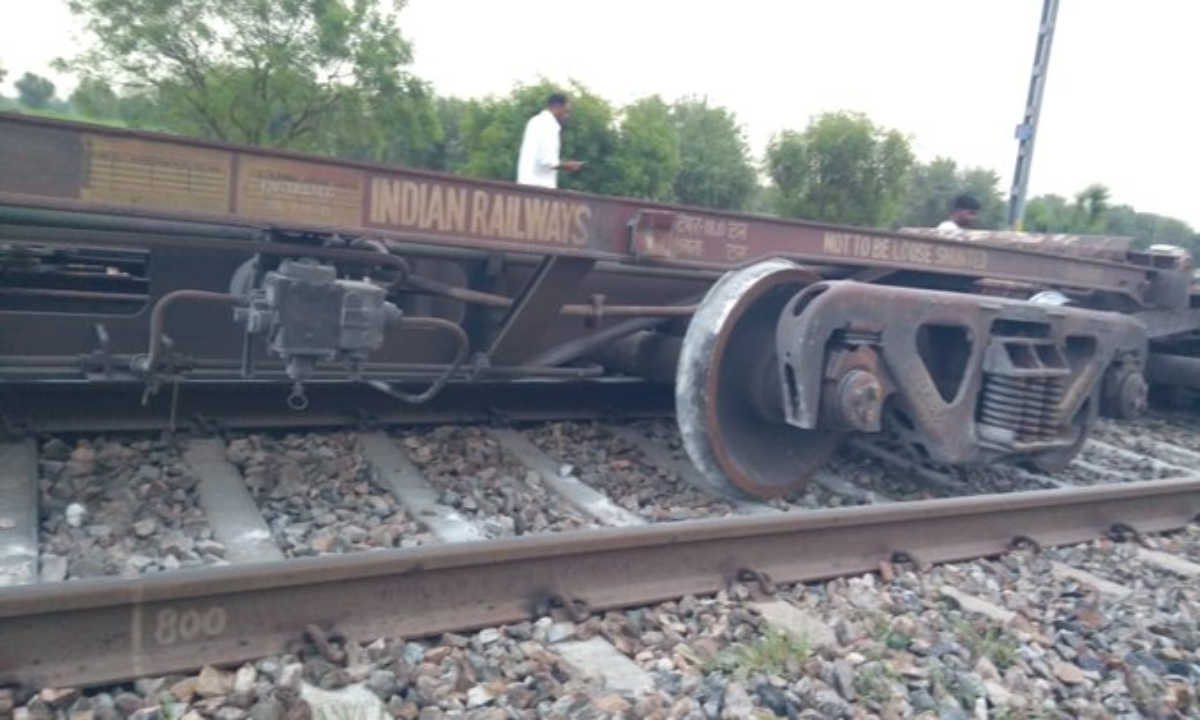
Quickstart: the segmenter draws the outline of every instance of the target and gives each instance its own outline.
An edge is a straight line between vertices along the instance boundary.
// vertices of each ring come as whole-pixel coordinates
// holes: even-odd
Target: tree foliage
[[[467,149],[466,158],[460,169],[471,176],[505,180],[515,180],[519,152],[526,122],[544,108],[549,94],[562,91],[547,81],[517,86],[508,96],[490,97],[470,104],[461,123],[462,141]],[[609,102],[577,82],[572,82],[566,91],[573,111],[561,134],[561,159],[586,161],[590,167],[576,174],[560,174],[560,187],[582,191],[601,192],[611,186],[614,171],[608,162],[616,146],[613,111]]]
[[[471,111],[474,101],[453,97],[438,97],[436,103],[436,112],[442,135],[432,148],[427,166],[430,169],[446,172],[457,172],[465,166],[468,160],[468,150],[464,135],[464,124],[468,115]]]
[[[1059,195],[1049,194],[1033,198],[1026,204],[1024,229],[1031,232],[1068,233],[1114,235],[1133,238],[1137,246],[1144,247],[1154,244],[1167,244],[1185,247],[1194,252],[1200,252],[1200,235],[1186,223],[1180,220],[1151,213],[1137,211],[1128,205],[1112,205],[1110,192],[1106,186],[1093,183],[1076,194],[1073,201]]]
[[[153,91],[119,92],[104,80],[90,77],[82,79],[68,99],[68,106],[70,111],[90,119],[130,127],[153,130],[171,130],[161,122],[163,114]]]
[[[560,175],[560,188],[656,200],[672,200],[680,164],[679,143],[670,107],[659,97],[643,98],[616,112],[608,101],[574,81],[565,91],[570,100],[572,112],[561,133],[561,159],[586,161],[587,167],[579,173]],[[515,178],[519,151],[526,123],[544,108],[548,95],[563,90],[546,81],[516,87],[506,96],[473,101],[444,101],[441,111],[446,134],[441,167],[478,177],[506,180]]]
[[[1076,195],[1074,210],[1074,223],[1080,232],[1091,233],[1104,232],[1106,215],[1109,206],[1110,192],[1103,184],[1092,184]]]
[[[159,124],[166,130],[229,141],[306,150],[347,149],[350,154],[392,159],[427,150],[437,137],[423,104],[429,101],[429,90],[403,72],[411,60],[411,47],[397,29],[396,16],[405,3],[401,0],[70,0],[71,11],[83,17],[96,42],[90,50],[63,65],[87,79],[110,79],[121,88],[153,93]],[[389,133],[396,116],[420,118],[401,147]],[[374,131],[369,138],[348,140],[346,134],[361,131],[369,122]],[[353,128],[344,130],[348,117],[363,120]]]
[[[681,168],[680,141],[673,122],[670,106],[657,95],[638,100],[623,109],[616,146],[610,161],[612,170],[607,178],[609,185],[602,190],[612,194],[658,201],[674,200],[676,180]]]
[[[746,208],[756,192],[757,180],[742,127],[738,123],[733,113],[722,107],[710,105],[706,99],[689,98],[678,101],[672,106],[671,115],[679,140],[680,168],[674,183],[675,200],[684,204],[741,211]]]
[[[938,157],[928,163],[917,164],[912,168],[902,211],[896,224],[903,227],[935,227],[947,217],[953,198],[962,193],[971,193],[982,205],[976,227],[982,229],[994,229],[1002,227],[1006,220],[1006,203],[999,189],[1000,178],[994,171],[982,168],[959,168],[953,159]]]
[[[18,99],[21,104],[30,109],[39,110],[47,108],[55,96],[56,88],[52,81],[39,75],[27,72],[20,79],[16,81],[15,86],[18,92]]]
[[[122,112],[121,107],[124,99],[104,80],[89,77],[82,79],[68,99],[71,108],[75,112],[90,118],[101,119],[116,119],[120,117]]]
[[[1023,223],[1023,229],[1030,232],[1074,232],[1074,219],[1070,204],[1065,197],[1055,194],[1047,194],[1030,199],[1026,204]]]
[[[1108,215],[1110,192],[1104,185],[1093,184],[1076,194],[1074,202],[1055,194],[1044,195],[1030,200],[1025,207],[1024,230],[1034,232],[1053,232],[1087,234],[1100,234],[1109,233]]]
[[[773,137],[766,151],[766,169],[776,188],[777,212],[785,216],[866,226],[882,226],[890,224],[900,211],[914,157],[908,139],[897,131],[880,128],[860,113],[836,112],[820,115],[802,132],[787,130]]]
[[[331,111],[318,145],[319,150],[343,157],[393,164],[427,167],[432,163],[443,134],[433,89],[416,78],[407,77],[402,91],[372,96],[361,93],[350,94]]]

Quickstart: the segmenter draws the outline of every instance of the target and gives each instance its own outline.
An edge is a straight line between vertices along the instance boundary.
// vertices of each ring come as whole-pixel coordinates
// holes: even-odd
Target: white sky
[[[772,133],[785,128],[802,129],[815,113],[841,109],[861,111],[877,123],[909,133],[922,161],[940,155],[1000,172],[1006,195],[1017,150],[1013,130],[1023,114],[1042,0],[412,0],[400,17],[403,31],[416,47],[415,73],[431,81],[440,93],[464,96],[503,94],[518,82],[577,79],[617,105],[656,92],[668,99],[699,94],[736,112],[758,155]],[[1052,191],[1069,197],[1093,181],[1109,185],[1115,202],[1182,219],[1200,229],[1200,107],[1200,56],[1194,48],[1200,1],[1186,0],[1061,0],[1031,179],[1030,196]],[[49,60],[79,50],[79,34],[62,0],[0,0],[0,62],[9,72],[9,83],[26,70],[48,75],[66,92],[74,83],[49,71]]]

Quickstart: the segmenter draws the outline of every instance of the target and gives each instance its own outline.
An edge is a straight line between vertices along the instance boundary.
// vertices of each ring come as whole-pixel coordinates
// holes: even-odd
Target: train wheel
[[[819,278],[801,267],[783,260],[771,260],[729,273],[711,288],[690,323],[682,345],[676,380],[677,420],[686,451],[705,479],[705,489],[725,495],[781,496],[803,487],[835,451],[843,434],[836,432],[795,428],[784,421],[776,346],[776,327],[781,312],[798,291]]]

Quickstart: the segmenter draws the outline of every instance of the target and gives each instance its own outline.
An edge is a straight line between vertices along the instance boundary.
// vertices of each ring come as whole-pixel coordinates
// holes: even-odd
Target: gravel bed
[[[812,619],[812,636],[783,635],[761,616],[753,589],[738,584],[713,595],[598,615],[578,624],[557,616],[428,641],[383,640],[364,647],[335,638],[332,644],[298,643],[291,652],[239,667],[213,668],[91,691],[47,690],[35,695],[0,691],[0,718],[11,703],[14,720],[339,720],[478,718],[940,718],[1200,718],[1200,585],[1139,559],[1136,545],[1107,539],[1081,545],[926,568],[885,563],[876,574],[781,588],[774,598],[792,604]],[[73,447],[52,439],[41,447],[43,544],[66,578],[138,573],[223,561],[194,497],[195,482],[169,442],[85,440]],[[290,556],[409,545],[434,540],[377,486],[350,433],[334,435],[246,436],[228,446],[282,548]],[[478,522],[493,536],[572,529],[592,524],[478,428],[451,426],[406,435],[398,441],[449,505]],[[699,494],[671,472],[653,466],[635,449],[597,425],[556,422],[526,433],[530,440],[627,509],[658,521],[729,513],[729,503]],[[560,642],[603,637],[650,676],[651,691],[623,695],[581,675],[560,656]],[[847,449],[840,452],[828,469],[856,486],[901,500],[960,494]],[[1145,439],[1184,444],[1192,425],[1155,417],[1128,425],[1100,424],[1097,439],[1154,457]],[[950,471],[968,494],[1041,488],[1006,467]],[[1145,545],[1200,563],[1200,524],[1180,532],[1140,539]],[[1097,451],[1083,458],[1136,480],[1160,476],[1162,470]],[[1053,570],[1057,562],[1131,589],[1127,597],[1106,596]],[[1009,621],[967,611],[945,591],[950,586],[1015,614]],[[814,485],[777,507],[854,502]],[[654,421],[633,426],[680,452],[674,424]],[[359,692],[357,705],[331,705],[320,691]],[[1095,484],[1101,477],[1075,466],[1056,478]]]
[[[1182,470],[1172,467],[1166,467],[1156,462],[1158,452],[1148,448],[1140,451],[1127,447],[1130,443],[1126,442],[1114,443],[1144,457],[1129,457],[1113,453],[1104,448],[1095,448],[1086,444],[1078,459],[1119,472],[1126,478],[1125,482],[1151,480],[1179,475]]]
[[[1092,437],[1137,452],[1142,452],[1155,457],[1157,451],[1154,441],[1170,444],[1200,454],[1200,424],[1193,418],[1185,416],[1165,415],[1155,413],[1133,421],[1100,419],[1092,430]]]
[[[627,650],[659,675],[659,684],[696,699],[706,716],[713,716],[706,704],[721,700],[726,712],[732,698],[779,717],[1032,717],[1195,717],[1200,708],[1200,588],[1195,583],[1131,560],[1135,548],[1102,540],[1086,545],[1049,550],[1041,554],[1013,553],[998,559],[946,565],[920,571],[889,565],[882,573],[793,588],[783,594],[834,633],[825,647],[777,635],[729,597],[744,597],[744,588],[713,599],[664,604],[651,614],[623,613],[630,627],[622,631]],[[1119,602],[1081,589],[1077,581],[1057,579],[1050,570],[1054,561],[1086,569],[1135,591]],[[1017,612],[1015,619],[1006,623],[964,611],[941,592],[948,585]],[[1200,547],[1200,525],[1185,532],[1147,542],[1165,547]]]
[[[943,566],[921,578],[922,586],[944,581],[1019,613],[1017,620],[1005,628],[994,630],[991,645],[999,648],[999,656],[1029,679],[1041,679],[1032,687],[1053,690],[1055,703],[1075,716],[1116,717],[1195,717],[1200,711],[1200,588],[1194,580],[1189,581],[1137,560],[1135,545],[1102,540],[1087,545],[1050,549],[1036,555],[1014,553],[997,560]],[[1120,599],[1100,594],[1074,580],[1056,577],[1051,568],[1055,562],[1086,571],[1133,591]],[[1163,538],[1147,538],[1150,545],[1187,547],[1190,555],[1200,548],[1200,526],[1192,525],[1187,531]],[[1007,690],[1024,687],[1005,676]]]
[[[765,502],[779,510],[810,509],[869,503],[869,498],[858,495],[851,497],[831,492],[814,482],[810,482],[807,486],[786,496],[769,500]],[[689,462],[677,425],[673,420],[651,420],[634,423],[632,427],[669,448],[677,458],[685,462]]]
[[[439,501],[477,522],[490,538],[551,531],[564,531],[594,526],[593,522],[547,487],[537,473],[532,472],[478,428],[459,426],[443,426],[424,432],[406,435],[400,442],[410,457],[440,494]]]
[[[636,717],[622,712],[634,708],[634,703],[587,681],[571,681],[549,643],[551,621],[485,630],[472,636],[444,635],[436,642],[378,641],[364,648],[353,643],[330,644],[341,657],[327,658],[310,645],[293,654],[283,655],[232,668],[205,667],[199,674],[152,678],[83,695],[76,691],[45,691],[32,698],[19,698],[14,720],[41,720],[71,718],[158,720],[162,718],[239,720],[353,720],[479,718],[499,720],[512,717],[561,718],[606,716],[578,711],[607,707],[618,712],[610,717]],[[359,686],[357,701],[343,707],[321,704],[320,693],[346,693],[347,686]]]
[[[828,468],[871,493],[899,501],[908,501],[994,494],[1047,489],[1050,485],[1005,464],[963,468],[928,464],[923,467],[945,478],[945,483],[939,483],[925,477],[915,468],[898,467],[875,458],[852,446],[841,449]],[[894,445],[883,443],[883,447],[903,457],[901,450]]]
[[[1083,545],[921,569],[885,564],[879,573],[781,589],[773,598],[757,598],[742,584],[710,596],[597,615],[578,623],[552,617],[428,641],[379,641],[367,646],[333,642],[334,657],[305,642],[293,652],[242,666],[153,679],[99,691],[55,690],[16,698],[15,720],[75,719],[300,720],[327,717],[434,720],[446,718],[880,718],[1196,718],[1200,706],[1200,586],[1132,561],[1133,547],[1104,540]],[[601,637],[647,672],[653,687],[645,693],[623,695],[581,675],[562,659],[558,643]],[[779,600],[798,608],[812,622],[812,635],[788,636],[767,623],[754,600]],[[1051,562],[1065,562],[1136,590],[1127,599],[1112,599],[1052,573]],[[948,586],[1013,611],[1014,619],[1004,621],[964,610],[945,593]],[[1161,548],[1200,547],[1200,525],[1146,541]],[[334,691],[360,685],[358,706],[330,706],[312,688]]]
[[[374,484],[371,466],[361,455],[353,432],[329,435],[293,434],[282,437],[252,435],[230,441],[227,451],[227,458],[239,468],[276,542],[286,557],[299,557],[418,545],[437,541],[388,492]]]
[[[1052,473],[1005,464],[968,467],[951,467],[926,464],[927,468],[938,473],[952,484],[932,482],[913,469],[903,468],[876,459],[852,446],[842,449],[830,466],[831,470],[873,492],[898,500],[913,500],[1048,489],[1054,485],[1040,477],[1080,486],[1087,486],[1149,480],[1178,475],[1180,471],[1154,462],[1158,451],[1146,441],[1161,438],[1161,433],[1136,428],[1131,433],[1119,425],[1101,423],[1092,436],[1130,452],[1148,456],[1144,458],[1126,457],[1105,448],[1086,446],[1070,466]],[[897,443],[882,439],[875,444],[903,457],[907,455]]]
[[[1200,565],[1200,524],[1192,524],[1185,531],[1155,538],[1161,545],[1161,550],[1170,554],[1182,557]]]
[[[1063,482],[1078,486],[1090,486],[1109,485],[1135,481],[1142,479],[1133,474],[1128,474],[1122,471],[1120,467],[1112,467],[1112,463],[1102,457],[1096,463],[1096,459],[1081,453],[1079,458],[1087,462],[1092,462],[1097,466],[1106,470],[1110,470],[1121,474],[1115,475],[1074,464],[1066,468],[1050,474],[1054,478]]]
[[[44,581],[70,580],[115,575],[128,577],[168,570],[222,563],[225,549],[214,537],[196,497],[196,479],[170,442],[145,439],[92,439],[80,439],[72,446],[60,439],[48,439],[39,448],[41,573]]]
[[[893,467],[863,453],[852,447],[842,447],[826,466],[826,470],[862,490],[866,501],[874,502],[877,497],[884,497],[893,500],[917,500],[938,497],[935,493],[936,489],[910,472]]]
[[[618,506],[653,521],[670,521],[731,515],[735,509],[729,502],[692,487],[677,473],[653,464],[636,447],[606,431],[601,425],[563,422],[541,425],[524,433],[539,449],[559,462],[571,466],[580,479],[603,493]]]

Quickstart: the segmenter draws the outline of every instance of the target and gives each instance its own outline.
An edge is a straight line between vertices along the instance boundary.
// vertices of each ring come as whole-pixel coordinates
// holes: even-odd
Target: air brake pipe
[[[402,328],[419,328],[449,331],[456,343],[456,354],[452,361],[442,374],[431,383],[422,393],[412,394],[396,390],[391,384],[378,380],[367,381],[368,385],[396,399],[412,404],[424,403],[436,397],[462,366],[469,354],[469,339],[461,327],[454,323],[440,318],[426,317],[399,317],[397,324]]]
[[[597,364],[566,367],[551,367],[524,365],[479,366],[472,364],[457,373],[456,379],[524,379],[528,378],[551,379],[575,379],[598,378],[605,374],[604,368]],[[363,374],[381,378],[386,377],[396,381],[413,382],[437,377],[445,372],[446,363],[378,363],[365,370]],[[220,378],[221,374],[236,371],[239,365],[236,361],[205,359],[195,359],[189,363],[189,375],[198,379]],[[278,365],[260,361],[255,367],[255,379],[271,381],[283,377],[284,369]],[[339,381],[346,376],[343,370],[327,371],[318,367],[306,382],[313,383]],[[62,365],[62,357],[53,356],[34,362],[26,362],[22,359],[21,365],[57,367]],[[117,360],[125,356],[116,355]]]
[[[180,301],[201,302],[232,306],[242,303],[242,298],[231,294],[191,289],[183,289],[171,292],[161,297],[154,305],[150,321],[150,344],[147,356],[133,359],[132,368],[135,372],[153,373],[160,359],[163,341],[166,309],[170,305]]]

